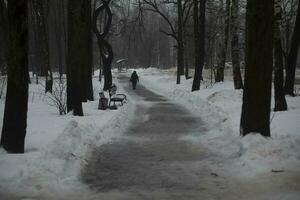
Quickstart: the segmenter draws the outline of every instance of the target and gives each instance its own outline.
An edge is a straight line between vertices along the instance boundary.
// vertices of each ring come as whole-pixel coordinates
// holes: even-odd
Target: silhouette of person
[[[134,91],[136,88],[137,82],[139,82],[139,78],[136,72],[137,71],[133,71],[133,73],[131,75],[130,82],[132,82],[132,87]]]

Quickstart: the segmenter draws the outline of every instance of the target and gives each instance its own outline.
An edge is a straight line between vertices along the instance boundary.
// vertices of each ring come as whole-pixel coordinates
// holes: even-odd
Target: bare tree
[[[28,45],[27,4],[27,0],[9,0],[7,5],[8,13],[8,26],[9,24],[8,35],[9,50],[8,57],[8,77],[6,98],[2,131],[1,144],[5,150],[11,153],[24,153],[24,146],[26,133],[27,121],[28,97]]]
[[[294,92],[295,74],[297,59],[298,54],[299,50],[300,40],[300,1],[298,0],[298,5],[296,21],[295,20],[295,25],[292,37],[291,44],[287,58],[286,67],[286,74],[285,85],[284,90],[285,88],[285,94],[287,94],[291,96],[295,96]]]
[[[93,16],[93,30],[96,36],[97,37],[99,50],[100,50],[101,60],[103,64],[104,80],[104,90],[108,90],[112,84],[112,79],[111,66],[114,56],[113,52],[112,47],[105,38],[108,36],[110,27],[112,22],[112,14],[111,10],[109,6],[110,2],[110,0],[101,0],[101,5],[95,9]],[[104,27],[102,33],[98,28],[97,23],[99,15],[103,12],[104,14],[105,12],[106,19],[102,25]]]
[[[266,0],[264,1],[258,0],[247,1],[246,30],[246,59],[245,84],[243,96],[243,100],[240,129],[240,133],[244,136],[250,133],[259,133],[264,136],[270,136],[270,118],[272,74],[273,61],[274,27],[274,0]]]
[[[284,92],[283,83],[284,78],[283,67],[284,67],[282,46],[280,26],[282,16],[281,1],[282,0],[275,0],[275,24],[274,45],[274,62],[275,60],[274,69],[274,76],[275,104],[274,111],[283,111],[287,110],[287,105]]]
[[[200,89],[200,85],[202,78],[202,72],[204,64],[205,52],[205,20],[206,4],[206,0],[200,0],[200,7],[199,18],[198,15],[198,2],[194,0],[194,27],[195,47],[195,71],[193,83],[192,87],[192,91],[195,91]],[[199,24],[199,29],[198,27]]]
[[[240,69],[240,55],[239,36],[238,30],[239,26],[238,23],[239,4],[239,0],[232,0],[231,15],[231,41],[232,57],[233,77],[234,81],[234,85],[235,89],[242,89],[243,87],[242,79]]]

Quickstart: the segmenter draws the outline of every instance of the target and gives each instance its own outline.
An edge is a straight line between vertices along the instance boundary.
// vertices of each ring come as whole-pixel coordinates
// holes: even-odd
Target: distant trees
[[[282,18],[281,0],[275,0],[275,14],[274,12],[275,18],[275,24],[274,31],[275,29],[274,38],[274,62],[275,60],[274,67],[274,87],[275,95],[274,93],[275,101],[274,111],[283,111],[287,110],[287,103],[285,97],[283,85],[284,81],[284,72],[283,70],[284,66],[283,55],[283,51],[281,35],[281,30],[280,25]]]
[[[253,0],[247,2],[246,27],[246,56],[245,77],[245,81],[240,129],[240,133],[244,136],[250,133],[259,133],[265,136],[270,136],[270,111],[272,76],[273,59],[274,13],[274,0]]]
[[[7,0],[8,20],[8,66],[7,75],[8,77],[6,99],[1,140],[1,145],[8,153],[24,153],[24,145],[26,133],[27,121],[28,86],[29,77],[28,72],[28,45],[27,4],[27,0]]]
[[[7,30],[8,26],[7,19],[7,9],[4,0],[0,0],[0,38],[0,69],[1,73],[2,73],[6,71],[7,59]]]
[[[180,84],[180,76],[184,74],[185,67],[184,56],[185,49],[184,44],[185,43],[184,38],[184,30],[188,20],[191,6],[190,1],[177,0],[175,1],[166,1],[146,0],[142,0],[141,5],[145,5],[144,10],[156,13],[167,23],[169,30],[160,29],[160,31],[166,35],[172,37],[176,42],[175,46],[177,51],[177,75],[176,84]],[[174,16],[166,11],[172,10],[172,5],[175,5],[176,9],[176,13]],[[173,17],[176,19],[174,23]],[[186,76],[188,79],[188,75],[186,72]]]
[[[296,17],[294,30],[292,36],[291,42],[291,46],[288,53],[286,64],[286,74],[285,85],[284,90],[285,88],[285,94],[287,94],[291,96],[295,96],[294,91],[295,78],[295,74],[297,59],[298,54],[299,50],[300,40],[300,1],[298,0],[298,4],[297,15]]]

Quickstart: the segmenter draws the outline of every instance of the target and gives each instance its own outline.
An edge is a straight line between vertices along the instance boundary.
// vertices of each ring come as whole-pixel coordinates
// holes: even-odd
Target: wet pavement
[[[82,181],[90,186],[97,193],[122,192],[130,193],[127,197],[128,199],[133,198],[134,195],[139,194],[138,199],[151,199],[157,191],[167,199],[172,199],[175,197],[170,194],[179,193],[179,199],[186,198],[190,194],[194,200],[191,191],[198,193],[204,188],[201,182],[202,178],[201,173],[209,174],[209,169],[204,166],[199,167],[202,160],[208,157],[207,153],[204,149],[193,143],[180,138],[194,132],[205,132],[205,127],[199,118],[194,116],[183,107],[168,100],[162,96],[154,93],[140,85],[133,91],[128,85],[125,89],[128,94],[137,101],[137,112],[130,128],[124,131],[123,137],[111,143],[103,145],[95,149],[90,158],[86,167],[82,172]]]

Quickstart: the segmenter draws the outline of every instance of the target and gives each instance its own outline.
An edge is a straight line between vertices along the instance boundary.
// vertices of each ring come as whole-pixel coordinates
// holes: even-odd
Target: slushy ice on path
[[[132,126],[125,131],[124,137],[111,143],[100,146],[92,153],[87,166],[82,173],[82,180],[97,192],[119,191],[124,192],[151,191],[163,190],[172,192],[177,191],[187,192],[192,190],[199,191],[204,188],[202,183],[201,185],[202,174],[210,174],[209,169],[202,166],[200,171],[201,161],[207,157],[206,151],[198,145],[195,145],[191,142],[179,139],[184,136],[196,131],[200,133],[205,131],[201,120],[191,114],[185,109],[179,105],[170,102],[161,96],[157,95],[143,87],[139,86],[137,90],[130,92],[138,97],[142,97],[142,101],[138,101],[136,119],[132,122]],[[146,102],[150,103],[149,107],[142,106]]]

